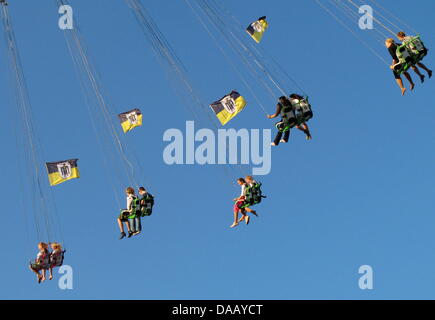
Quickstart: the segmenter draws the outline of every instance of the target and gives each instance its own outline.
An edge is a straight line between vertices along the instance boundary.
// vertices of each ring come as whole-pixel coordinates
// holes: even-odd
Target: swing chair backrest
[[[300,124],[309,120],[313,117],[313,114],[311,106],[308,101],[308,97],[301,99],[292,99],[290,100],[296,112],[296,116],[298,124]]]
[[[53,254],[50,255],[50,263],[51,267],[59,267],[63,265],[64,257],[64,253],[65,255],[66,250],[64,250],[59,253]]]
[[[412,53],[418,55],[426,49],[423,42],[421,40],[419,35],[418,35],[414,37],[410,37],[407,41],[404,41],[403,45],[407,46]]]
[[[423,42],[421,41],[420,36],[414,36],[416,37],[411,37],[401,45],[397,47],[396,54],[399,59],[400,64],[397,65],[397,69],[394,70],[400,74],[406,71],[411,67],[422,60],[427,53],[427,49],[425,47]]]

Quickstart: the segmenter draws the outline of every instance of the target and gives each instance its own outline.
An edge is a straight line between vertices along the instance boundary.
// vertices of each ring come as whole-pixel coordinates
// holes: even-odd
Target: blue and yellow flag
[[[50,185],[53,186],[64,182],[68,180],[81,177],[80,176],[77,164],[78,159],[71,159],[69,160],[46,163]]]
[[[246,30],[251,37],[258,43],[260,43],[261,39],[262,39],[263,35],[268,27],[268,21],[267,23],[266,18],[265,16],[260,18],[256,21],[250,24]]]
[[[241,111],[243,110],[247,103],[243,96],[241,96],[237,91],[232,91],[231,93],[225,96],[221,99],[213,103],[209,106],[212,108],[222,125],[224,125],[228,122],[234,117]]]
[[[138,109],[134,109],[120,114],[118,116],[120,120],[124,133],[128,132],[134,128],[142,125],[142,114],[140,110]]]

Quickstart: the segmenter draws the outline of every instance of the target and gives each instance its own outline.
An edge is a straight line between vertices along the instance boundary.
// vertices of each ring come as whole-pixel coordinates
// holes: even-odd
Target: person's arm
[[[266,116],[270,119],[276,118],[280,113],[281,111],[281,105],[279,104],[277,104],[276,110],[275,114]]]

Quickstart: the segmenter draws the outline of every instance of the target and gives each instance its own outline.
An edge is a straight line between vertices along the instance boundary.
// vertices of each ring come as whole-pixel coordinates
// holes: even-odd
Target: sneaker
[[[239,223],[234,223],[229,227],[232,228],[233,228],[237,226],[238,224]]]
[[[420,77],[421,83],[424,83],[425,79],[425,76],[423,75]]]
[[[289,142],[283,139],[281,139],[280,142],[282,143],[286,143]]]
[[[120,240],[126,237],[126,236],[125,232],[121,232],[119,239]]]
[[[133,236],[137,235],[141,233],[141,231],[135,231],[134,233],[133,231]]]
[[[131,231],[129,231],[128,236],[129,239],[133,234],[133,232]]]
[[[432,70],[428,71],[429,78],[433,77],[432,76]]]
[[[248,216],[247,215],[245,219],[246,225],[248,225],[250,221],[250,217]]]

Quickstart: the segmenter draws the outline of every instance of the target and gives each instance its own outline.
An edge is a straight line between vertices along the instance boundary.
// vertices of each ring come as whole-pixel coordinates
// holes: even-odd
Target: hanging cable
[[[389,66],[390,64],[386,61],[384,57],[382,56],[375,50],[365,41],[351,28],[347,25],[335,14],[331,10],[318,0],[315,0],[318,5],[324,10],[332,17],[343,27],[348,31],[358,40],[367,48],[378,58],[386,65]]]
[[[148,11],[143,5],[140,0],[124,0],[132,11],[136,20],[141,28],[143,33],[150,44],[153,51],[157,57],[161,65],[166,68],[174,75],[173,79],[178,79],[178,95],[185,103],[189,108],[195,119],[199,119],[198,111],[206,115],[209,123],[213,126],[215,130],[219,130],[216,117],[211,115],[211,110],[206,103],[203,102],[188,76],[184,66],[177,54]],[[242,171],[240,166],[230,164],[229,166],[221,166],[227,175],[232,178],[234,175],[229,172],[229,170],[238,171]],[[227,144],[226,151],[230,150]],[[188,94],[181,94],[183,92]]]
[[[340,0],[332,0],[333,6],[334,4],[338,11],[339,10],[343,11],[347,17],[348,17],[351,22],[355,22],[357,25],[361,16],[359,14],[356,10],[353,10],[353,8],[349,7],[349,5]],[[377,28],[374,28],[374,31],[379,35],[376,39],[379,43],[383,44],[385,40],[385,39],[389,37],[383,32]]]
[[[417,31],[411,26],[389,11],[384,7],[374,0],[371,0],[374,4],[376,6],[381,10],[382,10],[387,14],[389,15],[399,23],[407,29],[412,31],[413,33],[418,34],[418,31]],[[395,26],[392,22],[383,16],[386,20],[390,22],[390,24],[394,25]],[[404,29],[397,26],[398,30],[402,30]],[[376,10],[376,12],[379,12],[379,10]]]
[[[41,150],[41,145],[37,137],[35,127],[33,120],[33,110],[30,99],[15,35],[10,15],[8,9],[8,5],[1,5],[2,15],[2,23],[9,56],[11,69],[15,85],[15,89],[17,105],[17,111],[22,121],[22,131],[24,134],[24,142],[21,147],[25,156],[25,164],[27,168],[27,175],[31,182],[28,189],[31,191],[26,195],[32,198],[32,205],[31,210],[33,214],[37,237],[37,241],[46,241],[50,242],[53,238],[53,225],[49,206],[50,198],[46,193],[42,181],[42,174],[39,167],[42,163],[40,154]],[[29,206],[25,206],[25,210],[29,210]]]
[[[366,14],[373,19],[373,21],[377,22],[383,28],[394,36],[396,35],[396,33],[386,26],[379,20],[371,14],[369,13]],[[358,9],[361,8],[351,0],[346,0],[350,3],[355,7]]]
[[[202,25],[209,35],[214,41],[216,45],[224,56],[232,68],[241,80],[246,88],[247,88],[254,98],[257,103],[261,106],[264,111],[266,109],[265,108],[261,101],[258,97],[255,91],[249,83],[243,76],[241,72],[236,66],[227,53],[216,37],[207,25],[203,19],[195,9],[189,0],[185,0],[188,5],[194,13]],[[267,89],[270,90],[270,88]]]
[[[91,59],[77,20],[75,18],[74,23],[74,28],[70,30],[65,30],[64,34],[68,49],[73,60],[80,82],[82,90],[85,94],[85,98],[94,131],[101,149],[105,153],[103,160],[107,170],[110,171],[109,178],[118,205],[120,208],[119,190],[121,185],[125,186],[126,182],[130,185],[139,187],[139,178],[135,169],[139,167],[139,163],[132,153],[128,151],[127,143],[123,141],[118,132],[119,128],[114,125],[114,117],[116,116],[107,95],[104,90],[101,80]],[[56,6],[61,6],[68,5],[68,0],[55,0]],[[118,175],[116,168],[118,167],[117,163],[121,164],[125,175]],[[114,148],[116,156],[111,153]],[[144,181],[141,174],[140,181]],[[108,158],[107,154],[112,154]],[[101,126],[102,132],[99,131]]]

